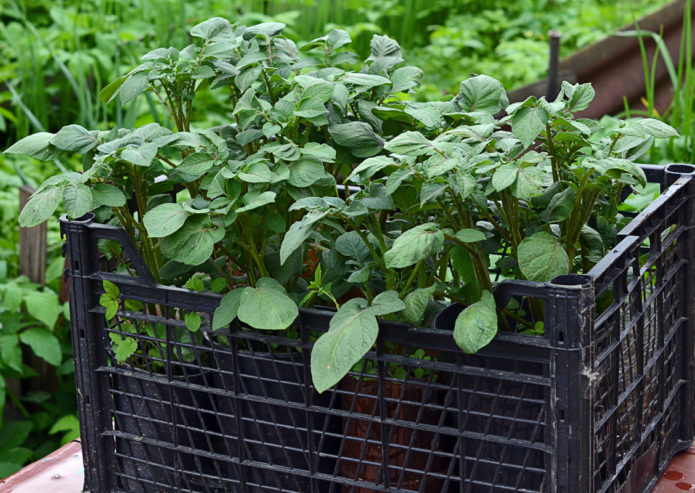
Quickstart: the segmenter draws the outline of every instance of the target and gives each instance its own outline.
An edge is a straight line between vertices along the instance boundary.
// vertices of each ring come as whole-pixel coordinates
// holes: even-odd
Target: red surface
[[[5,479],[0,481],[0,493],[35,493],[39,492],[62,493],[82,493],[84,471],[82,462],[81,447],[78,442],[71,442],[55,452],[41,460],[27,466],[17,473]],[[685,491],[695,492],[695,442],[689,449],[677,455],[668,466],[651,493],[681,493]]]
[[[0,481],[0,493],[40,493],[44,492],[57,493],[81,493],[84,479],[84,471],[80,444],[76,442],[70,442],[48,456],[27,466],[13,475]]]
[[[684,491],[691,491],[695,492],[695,444],[685,451],[675,456],[652,491],[652,493],[681,493]]]

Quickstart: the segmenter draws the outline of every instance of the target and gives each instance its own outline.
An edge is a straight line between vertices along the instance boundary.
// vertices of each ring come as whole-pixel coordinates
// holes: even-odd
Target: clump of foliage
[[[52,225],[49,232],[48,265],[46,271],[46,285],[42,286],[19,274],[18,250],[19,236],[16,223],[19,212],[17,189],[25,183],[16,174],[18,169],[27,182],[44,179],[54,171],[51,166],[31,166],[0,157],[0,213],[3,219],[0,228],[0,476],[5,477],[20,469],[25,463],[39,459],[79,435],[74,394],[74,377],[67,304],[60,302],[58,295],[63,265],[57,228]],[[56,388],[49,389],[34,384],[31,392],[26,391],[27,382],[36,380],[37,372],[27,364],[30,354],[40,358],[54,368]]]
[[[644,173],[633,162],[648,150],[655,137],[675,135],[674,129],[654,119],[622,121],[610,128],[572,115],[588,106],[595,94],[589,84],[564,84],[556,102],[533,98],[510,105],[501,82],[483,75],[465,80],[452,100],[421,103],[407,102],[400,96],[416,89],[424,71],[404,64],[399,43],[386,36],[373,36],[370,56],[358,66],[346,31],[336,30],[299,46],[281,34],[285,25],[272,22],[246,27],[215,17],[194,27],[189,34],[197,41],[183,49],[159,48],[142,57],[142,63],[102,90],[102,97],[128,103],[143,93],[155,95],[176,126],[173,130],[155,123],[100,132],[72,124],[55,133],[39,133],[16,142],[8,151],[45,159],[68,153],[82,154],[86,171],[52,176],[38,190],[19,218],[27,227],[48,220],[61,198],[69,217],[77,218],[93,210],[99,220],[122,225],[160,281],[203,288],[225,293],[210,325],[214,331],[236,320],[259,330],[283,330],[295,322],[299,306],[329,303],[337,308],[328,331],[319,337],[312,352],[312,375],[318,392],[336,384],[374,345],[379,331],[377,316],[423,325],[443,302],[459,301],[466,306],[457,319],[452,336],[464,352],[475,352],[490,342],[501,326],[542,333],[543,311],[538,301],[530,300],[530,316],[494,304],[495,275],[544,283],[563,273],[587,271],[612,245],[624,219],[617,210],[623,188],[645,183]],[[193,123],[197,98],[209,91],[219,95],[231,121],[222,127],[197,129]],[[119,293],[106,284],[102,303],[112,315]],[[187,314],[185,321],[191,333],[200,330],[201,317]],[[121,360],[139,349],[116,341]]]

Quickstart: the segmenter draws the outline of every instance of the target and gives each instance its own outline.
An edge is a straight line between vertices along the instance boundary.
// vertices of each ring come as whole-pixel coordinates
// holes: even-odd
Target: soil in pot
[[[224,435],[223,449],[218,452],[245,462],[243,466],[236,462],[230,464],[227,479],[234,482],[234,487],[225,486],[225,491],[258,491],[268,489],[303,493],[328,491],[329,485],[316,479],[312,481],[309,476],[313,470],[326,474],[334,474],[335,459],[340,443],[340,419],[325,412],[306,409],[307,398],[316,406],[327,408],[330,404],[330,394],[308,396],[305,392],[314,392],[306,385],[301,352],[281,353],[238,351],[236,369],[231,355],[219,353],[215,356],[219,371],[216,375],[216,387],[234,393],[216,396],[220,427]],[[248,486],[242,490],[242,480]],[[287,468],[296,470],[290,473]]]
[[[115,421],[115,430],[132,436],[116,436],[116,451],[121,487],[131,493],[150,493],[166,491],[177,491],[178,487],[196,491],[213,491],[217,486],[216,480],[210,478],[219,475],[212,460],[204,455],[214,451],[212,433],[218,433],[209,395],[203,391],[180,387],[171,383],[162,374],[161,381],[138,378],[151,375],[147,373],[132,369],[132,376],[113,374]],[[174,377],[174,382],[202,385],[211,379],[210,375],[197,374],[186,377]]]
[[[430,453],[434,446],[439,450],[453,451],[453,443],[442,435],[435,437],[435,433],[421,431],[416,428],[387,424],[386,429],[388,448],[388,478],[391,489],[440,493],[444,490],[445,481],[440,477],[433,477],[432,473],[446,474],[449,461]],[[380,423],[355,418],[345,418],[345,443],[341,456],[340,476],[382,486],[385,482],[382,472],[383,449],[382,444],[382,428]],[[439,413],[431,409],[423,409],[423,388],[411,386],[403,390],[403,382],[385,381],[386,411],[390,418],[411,423],[424,423],[436,425],[439,419]],[[343,410],[370,416],[380,414],[376,397],[378,393],[378,381],[374,379],[363,379],[361,383],[355,377],[347,376],[341,383],[342,389],[347,391],[342,397]],[[343,486],[343,493],[368,493],[375,490],[369,487]],[[441,396],[439,390],[427,398],[428,402],[437,401]]]

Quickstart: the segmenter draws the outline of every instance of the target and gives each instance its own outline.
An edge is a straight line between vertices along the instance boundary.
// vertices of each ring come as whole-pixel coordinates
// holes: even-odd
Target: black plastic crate
[[[374,352],[369,353],[361,370],[353,372],[336,387],[318,395],[310,384],[309,359],[313,340],[328,327],[331,311],[300,310],[293,336],[249,330],[237,324],[213,333],[209,325],[220,296],[157,285],[123,230],[86,220],[61,221],[69,262],[73,340],[87,492],[218,492],[243,491],[348,492],[386,491],[395,492],[635,492],[648,490],[675,452],[687,447],[693,438],[693,400],[695,304],[695,180],[692,166],[672,165],[667,168],[645,167],[649,180],[661,182],[663,194],[619,234],[619,243],[589,274],[560,276],[549,283],[502,281],[495,294],[499,304],[513,296],[545,299],[545,336],[503,333],[476,355],[466,355],[457,348],[449,331],[383,322]],[[132,366],[115,364],[109,335],[122,333],[150,348]],[[104,278],[118,285],[123,303],[115,318],[107,324],[99,298]],[[186,311],[198,311],[203,321],[198,340],[180,340],[175,337]],[[117,273],[103,254],[108,241],[120,242],[125,272]],[[125,299],[142,303],[140,311],[126,310]],[[411,356],[420,347],[427,357]]]

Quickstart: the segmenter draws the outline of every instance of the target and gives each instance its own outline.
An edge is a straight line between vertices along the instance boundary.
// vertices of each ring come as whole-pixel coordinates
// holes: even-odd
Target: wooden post
[[[29,228],[20,228],[19,247],[19,271],[21,275],[25,275],[33,282],[45,285],[46,276],[47,226],[45,222],[39,225]],[[38,377],[22,380],[22,394],[40,390],[52,392],[60,388],[55,368],[25,347],[23,353],[25,363],[38,373]],[[35,190],[26,184],[19,189],[19,205],[21,211]]]
[[[45,285],[46,264],[47,230],[46,222],[30,228],[20,228],[19,253],[19,266],[20,274],[25,275],[33,282]],[[20,188],[19,193],[19,201],[20,211],[24,208],[29,198],[35,191],[32,187],[25,185]]]

